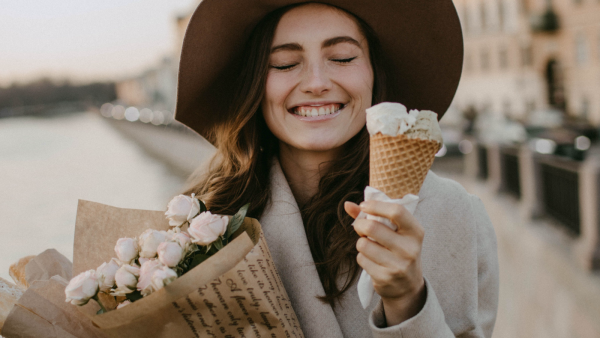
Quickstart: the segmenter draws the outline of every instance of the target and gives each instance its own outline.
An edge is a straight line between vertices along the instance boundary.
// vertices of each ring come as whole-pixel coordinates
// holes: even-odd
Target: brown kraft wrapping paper
[[[295,337],[300,338],[304,337],[298,321],[274,264],[258,220],[246,218],[244,223],[234,235],[235,239],[214,255],[170,284],[146,297],[122,308],[99,315],[94,314],[99,308],[93,299],[85,306],[76,308],[108,337]],[[163,212],[118,208],[98,203],[80,200],[77,213],[75,235],[73,276],[90,269],[94,269],[114,256],[114,245],[119,238],[137,236],[147,229],[167,230],[169,226]],[[55,326],[75,325],[62,322]],[[64,285],[61,290],[64,299]]]

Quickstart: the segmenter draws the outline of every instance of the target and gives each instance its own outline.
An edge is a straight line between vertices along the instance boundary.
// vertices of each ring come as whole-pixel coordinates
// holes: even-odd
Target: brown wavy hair
[[[267,127],[262,114],[261,107],[269,65],[270,51],[276,28],[283,15],[297,4],[279,9],[269,14],[254,28],[245,46],[244,57],[235,89],[235,96],[226,119],[212,129],[212,135],[217,151],[207,167],[202,168],[188,180],[188,187],[184,194],[196,193],[213,213],[233,214],[244,204],[251,202],[248,217],[260,218],[270,199],[270,167],[279,150],[279,141]],[[336,301],[355,281],[360,270],[356,261],[357,251],[355,245],[359,237],[351,226],[353,219],[343,210],[344,201],[361,202],[369,177],[369,134],[364,126],[361,131],[347,142],[342,156],[326,164],[328,169],[320,179],[318,191],[300,210],[310,249],[326,294],[318,298],[334,306]],[[364,21],[343,9],[339,9],[352,17],[367,40],[374,77],[372,104],[384,101],[386,83],[380,44],[374,32]],[[336,283],[342,279],[341,287]]]

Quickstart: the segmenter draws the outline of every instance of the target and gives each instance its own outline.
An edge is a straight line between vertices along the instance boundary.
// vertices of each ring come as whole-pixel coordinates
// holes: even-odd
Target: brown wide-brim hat
[[[370,25],[380,40],[387,70],[388,94],[387,101],[403,103],[408,109],[431,110],[438,113],[438,120],[446,112],[454,96],[461,75],[463,58],[463,42],[460,22],[455,8],[451,0],[326,0],[317,2],[342,8],[357,16]],[[175,119],[186,125],[205,137],[213,127],[227,117],[226,112],[233,98],[233,86],[240,71],[243,48],[252,31],[259,21],[269,13],[281,7],[308,2],[299,0],[203,0],[194,12],[188,25],[183,43],[179,69]]]

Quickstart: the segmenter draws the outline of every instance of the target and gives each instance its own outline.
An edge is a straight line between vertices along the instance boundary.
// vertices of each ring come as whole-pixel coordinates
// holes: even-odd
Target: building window
[[[531,99],[526,101],[525,106],[526,114],[529,114],[534,111],[536,107],[535,102],[535,101]]]
[[[466,33],[468,30],[468,20],[467,16],[468,14],[468,10],[466,4],[464,4],[460,6],[456,4],[457,13],[458,13],[461,24],[462,30],[463,28],[463,33]]]
[[[481,52],[481,67],[483,71],[486,71],[490,69],[490,54],[488,50],[486,49],[482,49]]]
[[[578,33],[576,39],[576,60],[577,64],[583,64],[587,61],[588,55],[588,53],[586,41],[585,37],[583,33]]]
[[[597,52],[598,58],[600,61],[600,30],[598,34],[597,45]],[[599,1],[600,3],[600,0]]]
[[[590,106],[589,101],[587,97],[583,97],[581,102],[580,111],[580,116],[584,118],[587,118],[589,114],[589,110]]]
[[[464,67],[465,72],[471,72],[473,69],[473,62],[472,58],[471,53],[465,52]]]
[[[499,50],[499,65],[500,69],[504,69],[508,68],[508,53],[506,47],[502,46],[501,46]]]
[[[498,25],[500,30],[504,30],[505,12],[505,5],[503,0],[499,0],[498,3]]]
[[[484,31],[486,30],[486,14],[485,3],[483,2],[482,1],[479,5],[479,13],[481,26],[481,30]]]
[[[522,66],[529,66],[533,65],[533,52],[531,44],[526,46],[522,46],[521,49],[521,60]]]

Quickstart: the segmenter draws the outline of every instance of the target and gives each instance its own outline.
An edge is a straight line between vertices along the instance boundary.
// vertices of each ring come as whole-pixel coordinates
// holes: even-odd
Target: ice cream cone
[[[399,199],[408,194],[418,195],[419,191],[432,164],[435,156],[441,145],[439,141],[414,138],[410,138],[402,134],[395,136],[389,136],[378,133],[370,137],[370,180],[369,185],[377,189],[382,191],[392,199]]]

